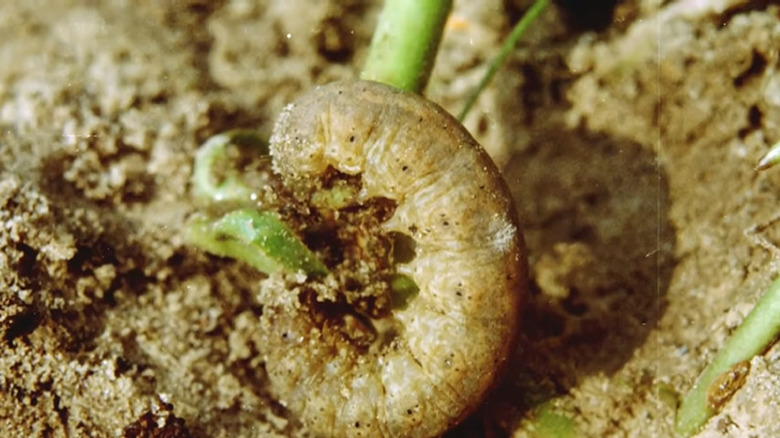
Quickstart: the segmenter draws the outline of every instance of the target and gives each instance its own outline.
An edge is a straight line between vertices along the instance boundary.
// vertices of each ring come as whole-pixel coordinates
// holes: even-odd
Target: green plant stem
[[[452,0],[387,0],[379,18],[361,78],[385,83],[403,90],[421,93],[425,87],[431,72],[446,21],[452,6]]]
[[[303,272],[309,276],[317,277],[327,275],[328,270],[317,258],[274,213],[247,209],[240,209],[229,212],[218,220],[211,220],[203,216],[195,215],[187,225],[187,240],[192,244],[215,255],[234,258],[245,262],[267,274],[283,271],[290,273]]]
[[[765,349],[780,333],[780,278],[777,278],[769,288],[750,313],[725,343],[722,349],[702,373],[691,390],[685,398],[677,412],[676,429],[678,435],[686,437],[696,433],[715,412],[708,404],[707,397],[708,390],[715,379],[736,364],[750,359]]]
[[[538,17],[548,4],[548,0],[537,0],[526,12],[514,27],[509,36],[502,46],[497,56],[492,60],[486,73],[483,77],[478,85],[468,97],[463,109],[458,116],[458,120],[462,122],[472,107],[479,95],[492,79],[498,70],[504,63],[506,59],[515,47],[518,41],[531,24]]]

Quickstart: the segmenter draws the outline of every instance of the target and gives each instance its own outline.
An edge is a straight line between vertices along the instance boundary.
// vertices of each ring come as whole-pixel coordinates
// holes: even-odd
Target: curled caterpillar
[[[288,106],[280,116],[271,138],[272,167],[298,206],[290,216],[316,218],[316,224],[303,231],[304,241],[322,256],[335,273],[315,284],[299,277],[272,275],[261,284],[263,354],[272,394],[316,436],[434,436],[447,431],[475,409],[493,383],[513,348],[526,275],[524,248],[509,192],[490,158],[457,121],[438,106],[421,97],[373,82],[351,80],[318,87]],[[413,280],[414,290],[398,300],[387,285],[400,278]],[[364,276],[386,286],[366,284]],[[323,240],[339,247],[337,251],[329,250]]]

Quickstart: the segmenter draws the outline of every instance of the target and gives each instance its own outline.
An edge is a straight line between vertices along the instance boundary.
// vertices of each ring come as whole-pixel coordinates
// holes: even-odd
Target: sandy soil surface
[[[263,276],[240,263],[209,256],[183,243],[182,230],[186,217],[197,210],[188,192],[194,152],[212,134],[235,128],[251,128],[267,136],[282,106],[315,84],[357,75],[380,7],[375,1],[67,1],[10,1],[0,9],[0,358],[0,428],[3,436],[191,436],[196,437],[301,436],[307,433],[268,393],[263,363],[257,356],[257,285]],[[532,283],[520,343],[498,390],[450,436],[535,437],[530,425],[539,404],[573,421],[581,437],[671,437],[676,404],[778,272],[780,169],[757,173],[754,164],[780,136],[780,7],[770,1],[633,0],[587,13],[555,6],[546,10],[467,119],[466,126],[500,165],[515,198],[527,242]],[[456,113],[511,25],[532,2],[524,0],[469,2],[457,3],[426,95]],[[780,436],[780,383],[780,348],[754,358],[746,381],[698,436]]]

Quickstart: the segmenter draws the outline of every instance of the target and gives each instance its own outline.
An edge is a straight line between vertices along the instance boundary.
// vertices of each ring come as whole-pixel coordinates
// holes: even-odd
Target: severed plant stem
[[[190,243],[213,254],[223,257],[231,257],[245,262],[262,272],[269,274],[284,271],[289,273],[302,272],[311,277],[327,276],[328,270],[294,233],[279,218],[275,213],[250,209],[240,209],[232,211],[215,221],[202,216],[194,216],[187,225],[187,238]]]
[[[447,17],[452,7],[452,0],[387,0],[380,15],[378,24],[372,39],[368,57],[361,75],[361,79],[377,81],[391,85],[403,90],[421,93],[426,85],[432,69]]]
[[[722,349],[702,373],[691,390],[685,398],[677,412],[676,425],[676,431],[679,436],[687,437],[697,432],[716,411],[708,404],[707,394],[713,381],[722,374],[729,371],[731,367],[740,362],[747,361],[765,349],[780,333],[780,277],[772,284],[742,323],[727,340]]]

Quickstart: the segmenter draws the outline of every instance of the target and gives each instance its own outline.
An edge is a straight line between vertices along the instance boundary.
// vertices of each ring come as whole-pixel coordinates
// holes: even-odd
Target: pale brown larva
[[[393,309],[390,316],[373,322],[378,340],[370,346],[358,345],[317,318],[297,300],[283,294],[263,307],[263,353],[273,395],[316,436],[434,436],[445,432],[477,407],[509,356],[517,331],[519,307],[526,279],[524,248],[509,193],[490,158],[457,121],[438,106],[421,97],[372,82],[350,80],[318,87],[285,109],[275,127],[270,146],[274,169],[289,187],[315,187],[328,169],[360,177],[360,188],[352,202],[361,204],[380,197],[395,202],[394,214],[380,226],[383,233],[408,235],[415,243],[414,258],[396,266],[397,272],[413,279],[420,291],[405,307]],[[273,276],[263,288],[278,293]]]

